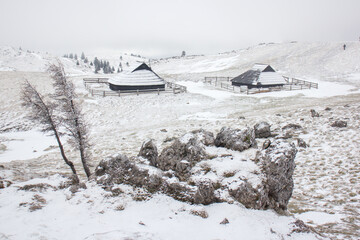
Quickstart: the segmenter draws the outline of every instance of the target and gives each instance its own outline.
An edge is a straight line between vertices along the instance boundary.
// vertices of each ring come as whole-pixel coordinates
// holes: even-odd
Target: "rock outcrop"
[[[270,145],[267,149],[263,150],[257,154],[257,160],[260,163],[262,171],[265,175],[265,179],[263,184],[268,200],[267,204],[269,208],[282,210],[286,210],[288,202],[291,198],[294,184],[292,176],[295,168],[295,159],[297,150],[294,144],[290,144],[284,141],[276,140]]]
[[[139,153],[138,156],[142,157],[150,161],[150,165],[156,166],[158,157],[158,153],[157,148],[153,140],[148,140],[143,143]]]
[[[219,147],[223,147],[234,150],[239,151],[243,151],[251,147],[256,147],[257,145],[255,138],[255,130],[252,128],[246,128],[242,130],[238,129],[232,129],[227,127],[223,127],[219,133],[217,135],[215,141],[215,146]]]
[[[311,116],[311,117],[315,118],[313,117],[319,117],[320,116],[318,112],[317,112],[313,109],[310,110]]]
[[[154,174],[150,175],[148,170],[139,168],[133,161],[129,160],[127,156],[119,154],[119,155],[106,159],[101,161],[95,170],[95,176],[97,183],[102,185],[106,187],[112,186],[114,184],[127,184],[138,187],[142,187],[146,188],[150,192],[155,192],[159,190],[162,184],[161,176]]]
[[[293,185],[292,175],[295,167],[294,159],[297,151],[294,145],[288,143],[283,140],[268,141],[267,147],[258,151],[254,162],[250,160],[238,159],[236,161],[248,161],[246,164],[247,168],[251,167],[255,173],[241,173],[242,169],[233,169],[232,175],[225,175],[211,169],[211,161],[217,161],[215,166],[226,161],[233,161],[234,159],[225,154],[209,159],[204,143],[211,145],[211,134],[201,131],[189,133],[178,139],[170,146],[165,148],[157,158],[157,148],[152,141],[147,141],[143,144],[138,157],[130,159],[124,155],[119,154],[101,161],[95,171],[94,179],[99,184],[110,191],[115,184],[127,184],[137,188],[142,188],[150,194],[158,192],[166,194],[178,200],[198,204],[210,204],[216,202],[226,201],[231,202],[238,201],[248,208],[259,209],[265,209],[286,210],[288,202],[292,194]],[[256,143],[254,129],[234,130],[223,128],[216,138],[215,143],[237,150],[252,146]],[[139,163],[139,157],[149,159],[148,163]],[[201,165],[201,161],[207,161],[206,163]],[[203,167],[208,165],[208,169]]]
[[[195,135],[198,140],[206,146],[209,146],[214,145],[215,137],[214,139],[214,134],[211,132],[207,131],[203,129],[198,129],[200,130],[195,130],[191,132],[191,133]]]
[[[331,124],[331,127],[335,127],[342,128],[347,127],[347,122],[342,120],[338,120],[334,122]]]
[[[266,122],[259,122],[261,123],[257,123],[254,127],[255,133],[255,137],[258,138],[266,138],[271,136],[270,124]]]
[[[163,150],[157,160],[156,164],[152,165],[159,167],[161,170],[166,171],[171,170],[175,171],[176,176],[183,181],[187,179],[189,176],[190,169],[198,162],[202,160],[207,158],[204,146],[197,137],[193,134],[189,133],[180,138],[175,140],[173,144]]]
[[[308,144],[301,138],[297,138],[297,143],[298,147],[305,148],[309,147],[308,146]]]

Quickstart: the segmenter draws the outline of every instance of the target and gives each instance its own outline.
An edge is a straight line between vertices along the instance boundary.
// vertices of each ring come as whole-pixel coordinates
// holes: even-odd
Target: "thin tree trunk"
[[[75,126],[78,137],[78,141],[80,154],[82,164],[85,172],[88,179],[90,178],[91,174],[90,170],[87,164],[86,154],[85,151],[85,147],[84,145],[82,132],[80,130],[81,127],[79,123],[77,114],[75,112],[75,107],[72,99],[70,102],[71,108],[76,118],[75,119]]]
[[[57,139],[58,146],[59,146],[62,157],[65,162],[71,169],[76,178],[76,181],[79,182],[79,178],[78,178],[76,170],[72,161],[69,161],[65,154],[65,153],[62,143],[58,134],[56,130],[54,130],[56,141]]]
[[[70,167],[72,172],[73,172],[76,181],[79,182],[79,178],[78,178],[76,170],[73,163],[71,161],[70,162],[66,156],[63,145],[61,141],[60,136],[58,132],[56,124],[54,121],[53,116],[50,110],[50,108],[45,102],[42,97],[32,85],[27,81],[26,82],[26,86],[23,90],[23,100],[26,104],[30,104],[30,106],[40,110],[40,113],[35,117],[38,118],[42,118],[49,126],[48,130],[46,131],[52,131],[55,137],[59,147],[61,155],[66,164]],[[35,97],[36,101],[31,101],[32,96]],[[28,90],[25,89],[28,88]],[[29,96],[27,97],[24,96]]]

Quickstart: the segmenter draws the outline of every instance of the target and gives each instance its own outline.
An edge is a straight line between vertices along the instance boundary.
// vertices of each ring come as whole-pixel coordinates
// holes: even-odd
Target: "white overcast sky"
[[[26,0],[25,0],[0,0],[0,44],[38,51],[46,51],[57,54],[76,52],[94,53],[100,51],[131,52],[151,57],[179,55],[183,49],[189,54],[200,54],[215,53],[243,48],[263,42],[306,41],[359,41],[360,33],[360,0]]]

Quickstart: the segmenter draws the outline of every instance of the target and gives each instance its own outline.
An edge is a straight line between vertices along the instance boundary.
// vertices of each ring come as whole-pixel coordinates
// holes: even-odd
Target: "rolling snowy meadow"
[[[194,130],[203,129],[216,135],[224,127],[243,129],[264,121],[271,125],[271,131],[296,145],[298,151],[295,159],[294,188],[286,214],[279,214],[273,210],[260,210],[248,209],[238,202],[224,202],[205,205],[182,202],[160,193],[149,195],[143,189],[119,183],[120,194],[116,195],[92,181],[88,181],[83,173],[78,152],[65,142],[66,152],[74,163],[86,188],[73,189],[66,184],[72,172],[63,162],[53,137],[39,131],[38,124],[25,118],[29,110],[21,106],[21,89],[25,79],[34,84],[44,96],[53,92],[51,80],[45,71],[48,65],[57,61],[49,54],[31,53],[8,47],[0,47],[0,223],[0,239],[305,239],[360,239],[360,233],[360,131],[360,42],[347,42],[347,49],[343,50],[342,43],[291,43],[257,45],[246,49],[213,55],[166,58],[151,61],[151,68],[164,79],[187,87],[187,92],[178,94],[162,93],[109,97],[92,96],[83,84],[83,77],[109,77],[104,74],[94,74],[93,69],[87,64],[76,65],[75,61],[60,57],[70,80],[74,83],[79,103],[90,127],[91,155],[90,167],[93,172],[101,160],[120,153],[129,156],[137,156],[143,142],[152,139],[160,151],[171,145],[173,138],[178,138]],[[249,95],[230,91],[204,83],[204,77],[218,76],[235,77],[249,69],[255,63],[268,63],[284,76],[293,77],[319,83],[319,89],[271,92]],[[249,161],[255,158],[257,148],[251,148],[241,152],[223,152],[209,148],[211,154],[233,156],[233,162],[215,162],[212,167],[215,172],[224,176],[229,172],[240,174],[249,165],[240,165],[241,161]],[[145,59],[125,54],[122,61],[116,56],[102,56],[116,67],[121,62],[129,62],[129,69]],[[287,132],[284,127],[289,124],[295,124],[301,127]],[[333,122],[346,121],[347,127],[333,127]],[[306,143],[307,147],[299,147],[297,141],[301,137]],[[259,138],[257,143],[259,150],[266,139]],[[302,220],[307,226],[298,226],[297,219]],[[317,112],[319,116],[312,116],[311,109]],[[226,218],[228,223],[220,224]]]

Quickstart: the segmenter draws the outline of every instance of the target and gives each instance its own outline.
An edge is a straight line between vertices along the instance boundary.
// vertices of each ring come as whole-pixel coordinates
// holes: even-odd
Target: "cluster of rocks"
[[[329,125],[332,127],[341,128],[343,128],[347,127],[347,121],[341,120],[337,120],[333,122]],[[320,117],[320,114],[313,109],[311,109],[310,112],[311,113],[311,117],[315,118],[316,117]],[[331,111],[332,109],[328,107],[327,108],[326,106],[325,111]],[[345,105],[344,107],[349,107],[349,105]],[[334,118],[330,118],[331,121]]]
[[[144,189],[151,193],[161,192],[179,200],[197,204],[208,204],[226,201],[230,202],[237,201],[241,203],[247,208],[262,209],[286,210],[288,202],[292,194],[293,186],[292,176],[295,166],[294,160],[297,152],[296,146],[283,139],[276,139],[271,142],[268,138],[268,147],[257,151],[255,159],[250,160],[259,170],[258,176],[260,184],[253,184],[246,179],[240,177],[234,180],[230,187],[228,182],[217,181],[207,178],[202,178],[192,182],[195,167],[203,161],[211,161],[215,157],[207,154],[206,147],[216,148],[220,147],[240,152],[250,148],[257,148],[256,138],[267,138],[272,136],[269,123],[262,122],[251,128],[233,129],[224,126],[216,136],[212,133],[201,129],[188,133],[181,137],[175,139],[171,145],[163,149],[159,155],[156,145],[153,140],[144,142],[137,157],[130,158],[121,154],[102,160],[95,170],[95,180],[105,188],[110,190],[117,184],[126,184]],[[237,161],[245,161],[240,159],[233,159]]]

